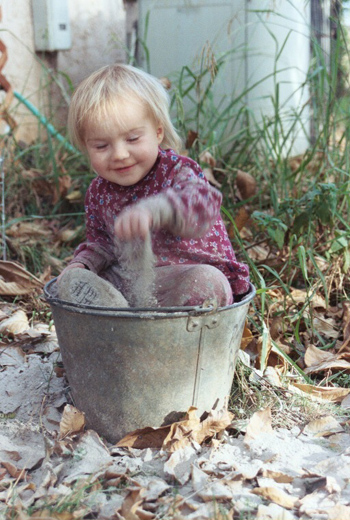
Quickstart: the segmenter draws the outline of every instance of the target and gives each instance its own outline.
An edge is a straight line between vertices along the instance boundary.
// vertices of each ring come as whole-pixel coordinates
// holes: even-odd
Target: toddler
[[[132,66],[118,64],[104,67],[91,75],[80,84],[73,95],[68,116],[68,127],[73,144],[86,153],[96,174],[87,191],[85,201],[86,223],[86,241],[78,246],[71,261],[58,278],[58,293],[60,298],[78,304],[114,307],[125,307],[138,305],[140,301],[135,295],[146,287],[142,278],[148,269],[132,267],[134,256],[138,258],[137,265],[143,266],[148,257],[152,262],[152,295],[147,303],[163,307],[201,305],[207,298],[215,298],[219,306],[225,306],[242,297],[250,289],[248,269],[245,264],[237,262],[220,213],[222,197],[220,192],[209,184],[198,164],[190,158],[178,154],[181,142],[170,120],[168,94],[156,78]]]

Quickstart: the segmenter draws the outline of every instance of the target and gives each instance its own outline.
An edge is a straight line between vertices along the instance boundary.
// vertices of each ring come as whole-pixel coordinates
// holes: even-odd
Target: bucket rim
[[[236,308],[249,304],[254,298],[256,294],[255,286],[249,281],[250,288],[248,293],[239,301],[235,302],[228,306],[218,307],[212,302],[206,302],[201,306],[154,307],[132,308],[128,307],[124,308],[92,306],[83,304],[78,304],[63,300],[50,294],[50,288],[57,281],[57,276],[44,285],[43,290],[43,297],[50,306],[63,308],[68,311],[77,312],[84,314],[104,316],[133,317],[137,316],[140,317],[154,318],[175,315],[178,317],[181,315],[187,316],[214,313]]]

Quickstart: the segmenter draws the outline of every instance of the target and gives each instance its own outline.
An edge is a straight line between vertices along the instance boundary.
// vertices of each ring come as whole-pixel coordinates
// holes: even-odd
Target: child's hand
[[[136,206],[133,208],[129,208],[118,216],[114,225],[115,236],[121,240],[127,241],[138,238],[146,239],[152,225],[152,213],[148,209],[142,208],[137,208]]]
[[[65,268],[60,274],[58,277],[56,282],[60,282],[59,281],[64,274],[69,270],[75,268],[81,268],[85,269],[86,268],[84,264],[80,263],[76,262],[78,263],[71,264],[66,267]]]

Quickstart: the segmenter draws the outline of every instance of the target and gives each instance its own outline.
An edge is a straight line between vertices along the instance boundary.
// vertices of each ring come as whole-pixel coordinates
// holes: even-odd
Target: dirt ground
[[[99,437],[95,431],[82,428],[82,423],[76,428],[64,427],[63,412],[72,411],[69,389],[62,367],[56,335],[47,325],[40,325],[0,351],[1,374],[0,381],[0,516],[22,520],[30,518],[52,518],[66,520],[77,518],[120,519],[186,518],[191,519],[227,518],[248,519],[253,518],[287,520],[295,518],[329,520],[350,520],[350,438],[349,421],[342,421],[329,414],[302,426],[272,429],[269,408],[255,413],[239,434],[232,426],[220,427],[202,444],[189,428],[182,439],[177,438],[171,450],[146,448],[140,449],[114,446]]]

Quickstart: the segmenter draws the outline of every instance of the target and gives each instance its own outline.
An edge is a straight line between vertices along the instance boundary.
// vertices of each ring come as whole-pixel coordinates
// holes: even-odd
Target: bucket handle
[[[202,306],[198,310],[202,311],[199,313],[191,312],[187,322],[187,330],[190,332],[194,332],[206,326],[210,329],[218,327],[220,323],[220,314],[216,312],[218,308],[218,304],[216,299],[208,299],[203,302]],[[207,311],[203,316],[203,310]]]

